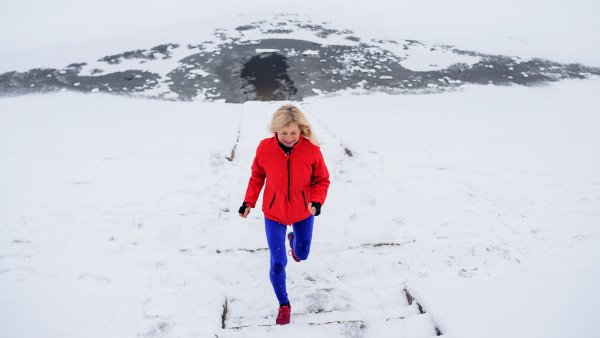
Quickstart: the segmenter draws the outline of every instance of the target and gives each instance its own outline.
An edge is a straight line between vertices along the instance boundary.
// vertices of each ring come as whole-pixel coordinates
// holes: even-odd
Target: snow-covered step
[[[359,308],[345,311],[339,310],[330,311],[324,310],[305,312],[296,311],[292,308],[291,319],[291,323],[302,324],[306,324],[330,322],[341,322],[361,320],[377,320],[384,319],[386,320],[407,318],[416,315],[420,315],[420,312],[416,306],[403,306],[390,309],[374,308]],[[244,327],[255,325],[269,325],[275,323],[277,315],[277,308],[273,307],[267,314],[262,313],[244,313],[243,309],[237,309],[232,306],[228,306],[228,312],[227,319],[225,323],[228,328]],[[307,309],[302,307],[301,311],[305,311]]]
[[[291,323],[311,325],[329,323],[353,322],[390,321],[404,319],[415,320],[410,318],[423,316],[420,306],[414,301],[409,305],[406,295],[401,287],[394,290],[384,288],[372,288],[356,289],[349,287],[338,289],[312,289],[305,287],[288,288],[292,305]],[[268,326],[274,324],[277,314],[277,309],[275,304],[269,308],[252,306],[248,299],[256,301],[252,295],[240,299],[236,299],[228,304],[226,313],[225,328],[236,329],[258,326]],[[435,330],[436,325],[430,317],[426,314],[428,330]]]
[[[333,320],[316,315],[313,321],[306,322],[299,320],[293,315],[290,324],[283,326],[272,324],[253,324],[228,328],[223,329],[218,335],[219,338],[230,337],[298,337],[310,335],[321,337],[346,337],[355,338],[378,337],[390,337],[391,332],[393,337],[410,338],[426,338],[438,336],[434,322],[428,314],[421,314],[407,317],[365,320],[361,319]]]

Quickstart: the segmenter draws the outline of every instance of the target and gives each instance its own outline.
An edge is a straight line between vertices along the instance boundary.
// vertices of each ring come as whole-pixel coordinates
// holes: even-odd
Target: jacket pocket
[[[274,195],[269,207],[270,210],[272,206],[276,196],[276,193],[274,189],[273,192],[274,190]]]
[[[302,190],[302,194],[305,208],[307,208],[306,199],[303,191]]]

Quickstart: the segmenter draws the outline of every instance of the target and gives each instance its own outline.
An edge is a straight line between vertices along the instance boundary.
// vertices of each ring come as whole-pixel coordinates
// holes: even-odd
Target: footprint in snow
[[[88,274],[84,274],[79,277],[79,281],[82,282],[95,285],[109,284],[110,282],[110,278],[106,277],[101,277]]]

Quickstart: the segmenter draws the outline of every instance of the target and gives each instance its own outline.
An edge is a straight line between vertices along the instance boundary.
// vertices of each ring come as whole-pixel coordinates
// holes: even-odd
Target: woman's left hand
[[[312,206],[312,202],[309,202],[308,204],[308,208],[310,212],[313,216],[316,214],[317,210],[316,208]]]

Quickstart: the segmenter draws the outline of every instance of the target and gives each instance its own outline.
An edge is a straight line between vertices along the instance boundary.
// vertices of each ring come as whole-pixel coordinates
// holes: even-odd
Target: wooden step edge
[[[362,320],[342,320],[338,321],[334,321],[319,323],[304,323],[310,326],[319,325],[337,324],[350,323],[360,322],[361,323],[366,322]],[[237,326],[226,328],[227,329],[239,330],[246,327],[250,327],[253,325],[244,325],[240,326]],[[259,324],[256,326],[264,327],[277,326],[280,324]],[[395,317],[391,318],[387,318],[386,321],[397,319],[405,319],[405,317]]]

